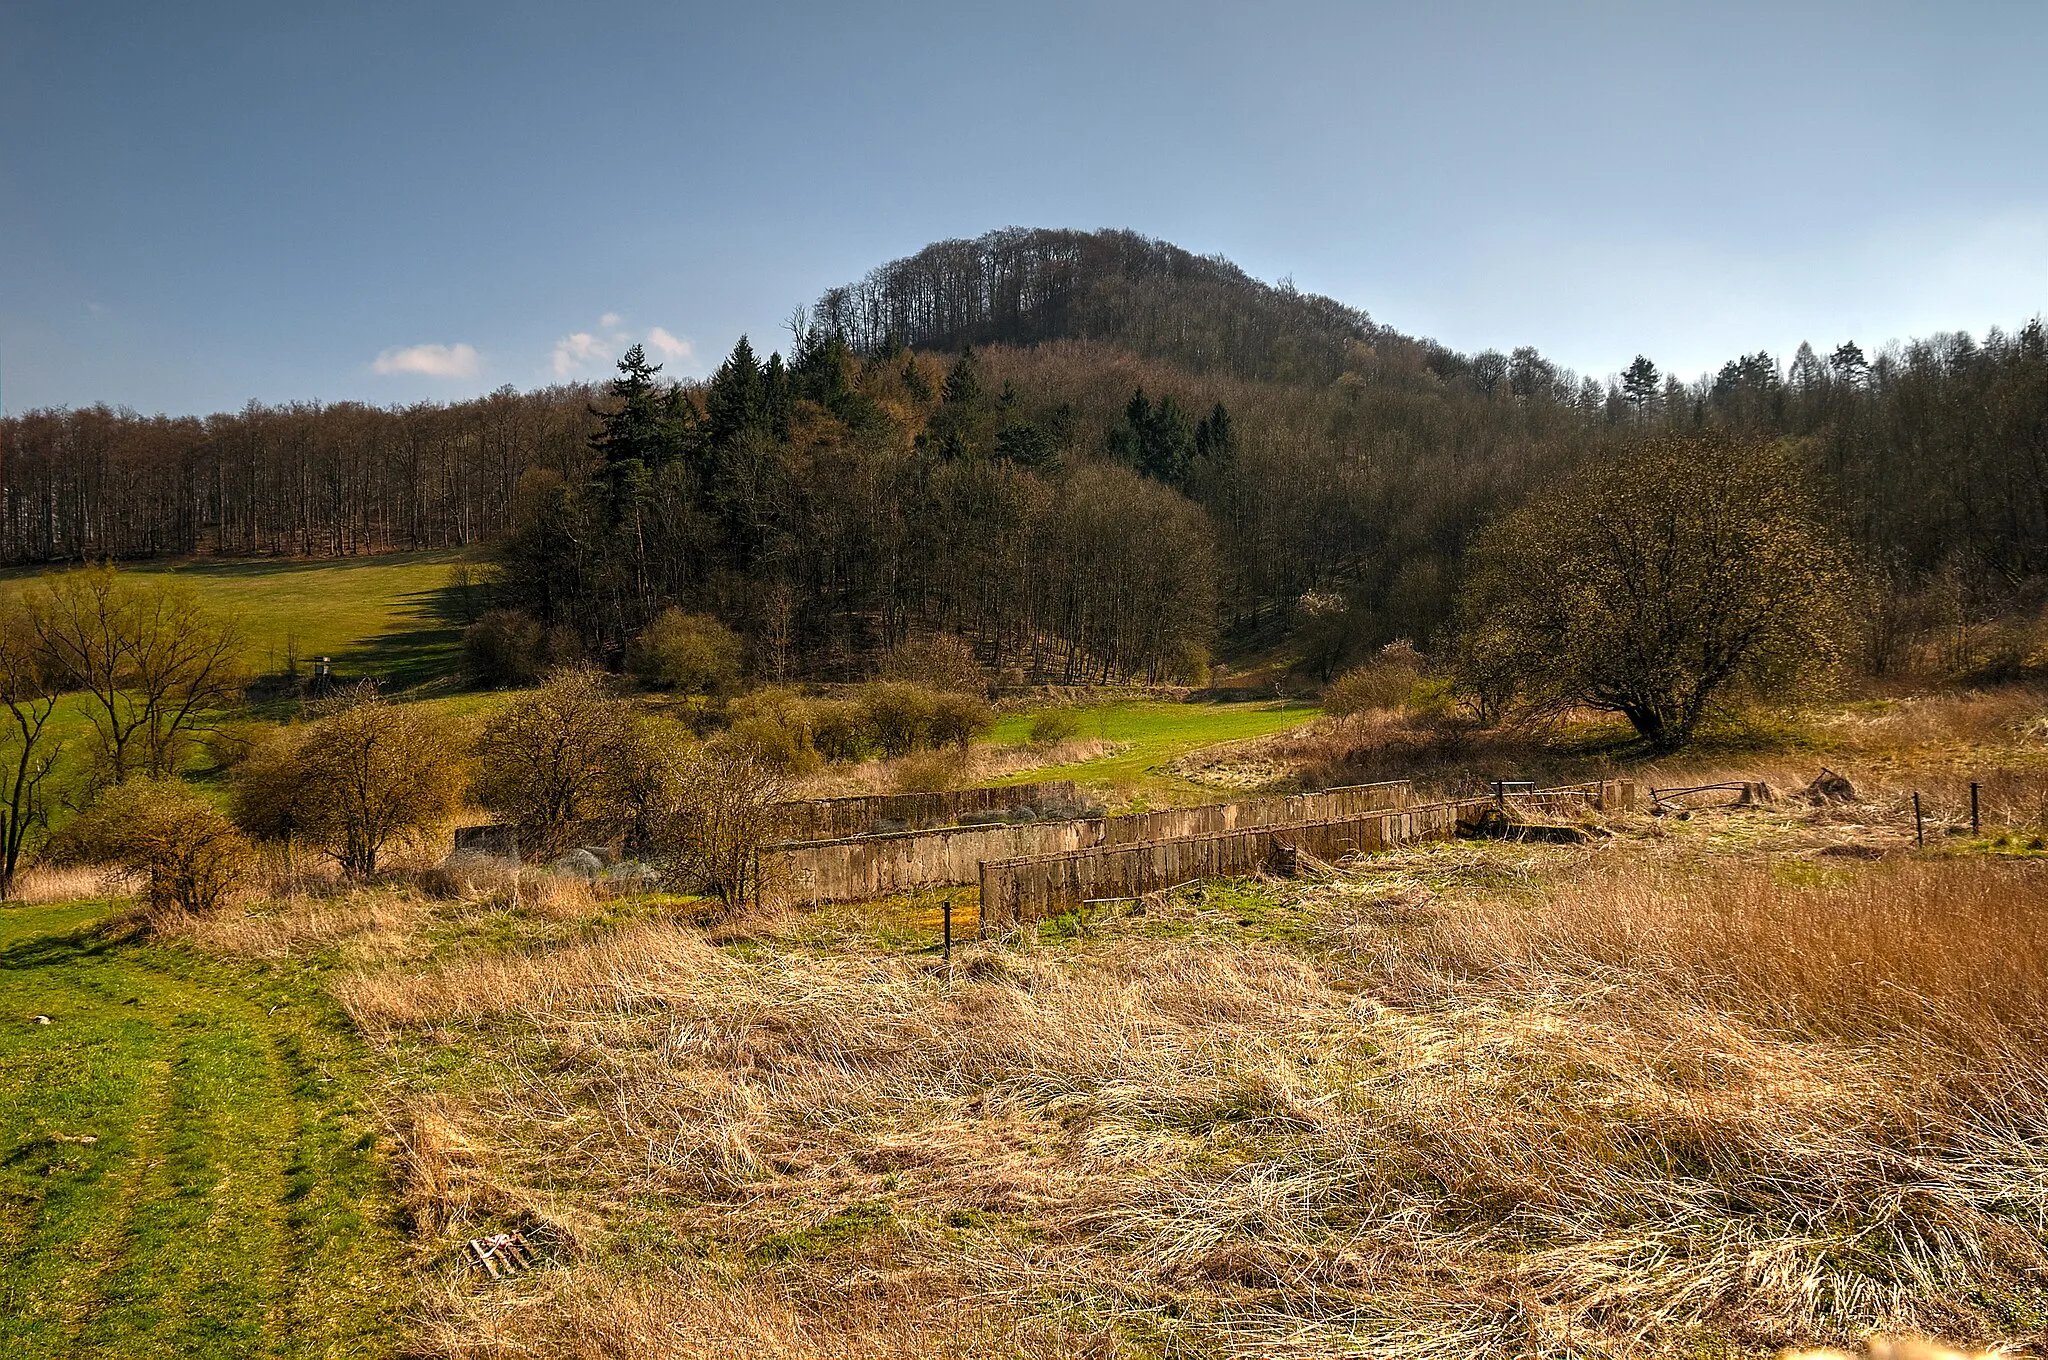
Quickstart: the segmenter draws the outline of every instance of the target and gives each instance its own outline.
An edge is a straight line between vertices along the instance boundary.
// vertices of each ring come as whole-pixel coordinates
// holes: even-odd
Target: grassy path
[[[391,1353],[408,1293],[371,1127],[340,1021],[316,990],[287,976],[236,970],[174,950],[106,943],[93,934],[90,907],[0,907],[0,1355],[15,1357],[379,1356]]]

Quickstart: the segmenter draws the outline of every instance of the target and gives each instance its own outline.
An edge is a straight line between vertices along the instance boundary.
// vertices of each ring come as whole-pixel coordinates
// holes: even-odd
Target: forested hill
[[[1028,345],[1059,339],[1096,341],[1191,371],[1288,382],[1328,383],[1355,362],[1356,348],[1379,334],[1365,314],[1332,299],[1258,281],[1221,256],[1201,256],[1133,232],[1009,228],[971,240],[947,240],[875,269],[861,281],[826,292],[812,310],[811,325],[821,333],[842,335],[856,350],[873,354],[895,346],[946,351],[993,344]]]
[[[1607,383],[1569,373],[1530,348],[1463,354],[1374,325],[1361,313],[1132,234],[1015,230],[934,246],[827,295],[801,317],[788,352],[761,357],[743,337],[711,378],[676,384],[635,357],[615,382],[398,408],[302,403],[207,416],[145,417],[115,410],[37,411],[0,422],[0,560],[19,564],[198,553],[323,555],[491,543],[505,568],[505,601],[607,660],[667,605],[718,614],[776,676],[858,675],[880,648],[933,629],[969,637],[988,663],[1060,677],[1199,674],[1206,656],[1286,634],[1319,670],[1380,642],[1441,640],[1475,535],[1542,488],[1635,442],[1680,434],[1788,444],[1835,528],[1854,548],[1874,647],[2048,599],[2048,336],[2038,319],[2015,332],[1741,355],[1689,382],[1642,358]]]

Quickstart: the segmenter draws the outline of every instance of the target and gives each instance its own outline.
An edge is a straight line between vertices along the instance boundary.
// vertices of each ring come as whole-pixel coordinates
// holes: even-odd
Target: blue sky
[[[644,339],[679,375],[706,371],[742,330],[773,347],[792,307],[928,241],[1011,225],[1133,228],[1362,307],[1382,322],[1465,349],[1533,344],[1581,372],[1609,375],[1640,351],[1689,377],[1740,351],[2016,325],[2048,309],[2048,4],[1061,4],[962,5],[118,4],[13,0],[0,8],[0,396],[6,410],[99,401],[181,413],[300,398],[403,402],[601,374],[626,341]]]

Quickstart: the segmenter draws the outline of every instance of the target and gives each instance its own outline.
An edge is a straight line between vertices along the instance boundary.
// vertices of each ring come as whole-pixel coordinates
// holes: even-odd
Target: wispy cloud
[[[474,376],[480,369],[479,355],[473,347],[465,342],[452,345],[426,344],[387,350],[379,354],[372,364],[374,372],[381,375],[415,375],[442,378],[460,378]]]
[[[658,325],[642,333],[624,327],[625,316],[614,311],[602,314],[594,330],[573,332],[556,341],[551,358],[553,375],[564,379],[585,376],[608,365],[637,340],[648,350],[666,361],[687,363],[695,356],[692,342]]]
[[[586,366],[606,357],[606,343],[590,332],[577,332],[561,338],[553,351],[552,364],[556,376],[570,377]]]

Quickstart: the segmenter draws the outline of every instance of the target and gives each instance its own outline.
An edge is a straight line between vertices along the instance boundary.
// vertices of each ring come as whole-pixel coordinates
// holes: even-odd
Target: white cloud
[[[603,328],[615,328],[619,326],[623,319],[621,314],[614,312],[607,312],[600,317],[598,325]]]
[[[474,376],[480,369],[479,355],[473,347],[465,342],[453,345],[423,344],[383,351],[373,362],[373,370],[380,375],[408,374],[442,378],[458,378]]]
[[[556,344],[552,360],[553,370],[558,377],[568,377],[587,365],[606,357],[605,343],[589,332],[578,332],[561,338]]]
[[[647,333],[645,344],[669,359],[688,359],[692,353],[692,346],[689,340],[676,337],[661,327],[656,326]]]

